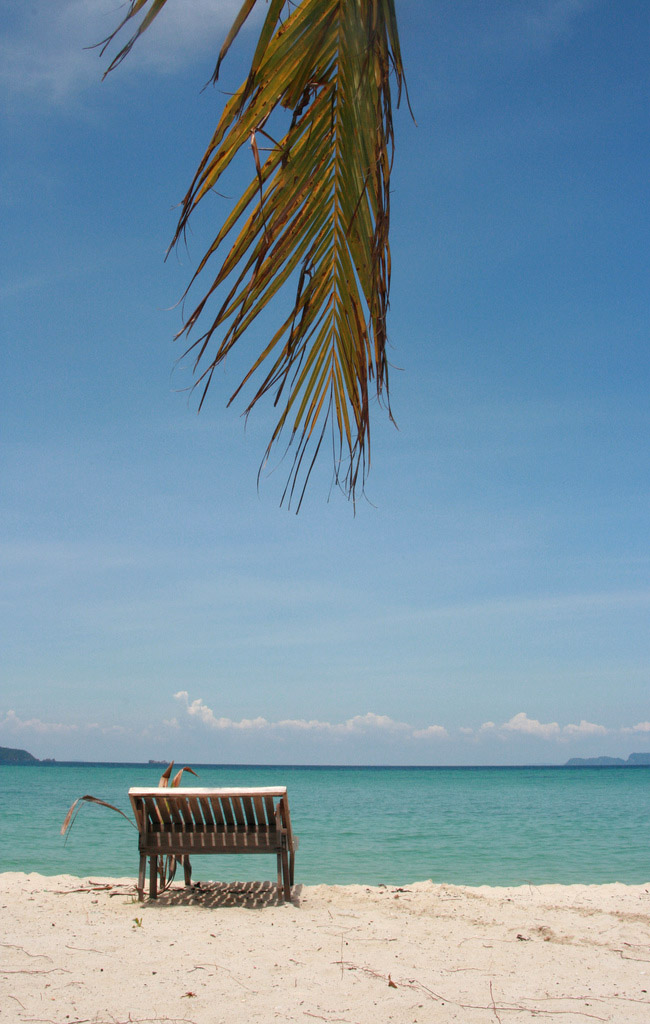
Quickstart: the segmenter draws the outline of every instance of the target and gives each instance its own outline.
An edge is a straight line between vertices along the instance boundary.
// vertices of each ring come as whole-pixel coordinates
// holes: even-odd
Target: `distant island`
[[[565,766],[575,767],[576,766],[650,766],[650,752],[642,752],[640,753],[633,753],[625,760],[621,758],[603,756],[588,758],[572,758],[567,761]]]
[[[604,766],[621,767],[650,766],[650,752],[631,753],[626,760],[621,758],[606,756],[587,758],[572,758],[559,767]],[[58,762],[53,758],[38,759],[24,749],[11,748],[0,746],[0,765],[52,765]],[[149,766],[166,766],[169,762],[151,759],[147,762]],[[62,762],[65,764],[84,763],[88,762]],[[540,766],[538,767],[553,767],[552,765]]]
[[[53,764],[55,759],[49,758],[40,760],[27,751],[22,749],[4,747],[0,745],[0,764],[7,765]]]

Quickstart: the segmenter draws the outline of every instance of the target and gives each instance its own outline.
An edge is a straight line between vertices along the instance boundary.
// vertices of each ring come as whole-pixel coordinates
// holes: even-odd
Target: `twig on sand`
[[[30,1022],[34,1024],[57,1024],[57,1022],[50,1018],[25,1018],[25,1021]],[[66,1020],[66,1024],[91,1024],[91,1018],[84,1018],[82,1019]]]
[[[98,892],[108,892],[110,896],[119,895],[123,895],[131,893],[135,893],[136,889],[135,885],[128,883],[102,883],[89,880],[87,885],[79,887],[60,890],[50,890],[54,894],[66,895],[75,893]]]
[[[129,1015],[127,1019],[121,1020],[111,1017],[110,1021],[108,1020],[100,1021],[95,1018],[71,1019],[66,1019],[65,1024],[92,1024],[111,1024],[197,1024],[197,1022],[187,1018],[152,1017],[142,1018],[134,1018]],[[57,1022],[50,1018],[25,1018],[25,1022],[29,1022],[29,1024],[57,1024]]]
[[[15,944],[7,943],[0,943],[1,947],[16,949],[21,951],[27,956],[31,958],[43,958],[51,960],[52,958],[44,954],[34,954],[29,952],[23,946]]]
[[[71,973],[70,971],[64,968],[58,967],[54,968],[41,970],[13,969],[0,969],[0,974],[26,974],[31,975],[55,973],[59,972],[64,973]]]
[[[492,980],[490,980],[489,985],[490,995],[492,1003],[492,1009],[498,1023],[498,1024],[502,1024],[501,1018],[499,1016],[493,994]]]
[[[66,895],[76,893],[103,891],[107,891],[113,888],[113,885],[109,884],[95,884],[93,883],[88,886],[59,890],[52,890],[53,894],[59,894]]]
[[[650,963],[650,959],[641,957],[637,957],[625,955],[624,951],[620,949],[614,949],[611,951],[619,954],[623,960],[628,960],[640,962]]]
[[[483,973],[483,969],[479,967],[460,967],[456,968],[444,968],[441,970],[445,973],[477,972]]]
[[[512,1004],[502,1004],[497,1008],[502,1012],[526,1012],[533,1016],[544,1015],[566,1015],[581,1016],[598,1021],[607,1022],[612,1018],[605,1018],[579,1010],[541,1009],[538,1007],[529,1007],[516,1003]],[[493,1007],[485,1006],[478,1004],[466,1004],[456,1003],[463,1008],[480,1009],[493,1009]]]
[[[327,1017],[317,1014],[312,1013],[309,1011],[302,1011],[307,1016],[325,1021],[329,1024],[333,1024],[333,1022],[342,1022],[342,1024],[351,1024],[347,1018],[339,1018]]]
[[[196,970],[206,970],[213,967],[216,971],[221,970],[229,974],[231,978],[248,991],[252,993],[256,991],[246,985],[230,970],[222,965],[215,963],[204,963],[196,965],[190,969],[190,973]]]

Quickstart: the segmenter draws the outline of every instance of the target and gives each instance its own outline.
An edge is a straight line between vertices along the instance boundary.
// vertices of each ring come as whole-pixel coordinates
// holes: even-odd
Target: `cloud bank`
[[[35,735],[58,735],[99,733],[104,736],[127,735],[133,731],[126,726],[120,725],[102,725],[97,722],[87,722],[82,724],[65,722],[47,721],[34,717],[27,719],[20,718],[13,709],[9,709],[0,720],[0,730],[15,734],[25,733]]]
[[[415,740],[448,740],[452,734],[445,726],[438,724],[416,726],[371,712],[338,722],[330,722],[317,719],[281,719],[273,721],[261,716],[236,720],[218,715],[200,698],[191,699],[187,691],[183,690],[174,694],[188,717],[199,721],[208,728],[220,731],[306,732],[344,736],[388,733]],[[577,723],[560,724],[555,721],[545,723],[530,717],[523,710],[501,724],[487,721],[477,728],[462,725],[457,731],[460,736],[474,739],[489,735],[497,736],[503,739],[516,734],[550,742],[565,742],[574,739],[620,734],[650,732],[650,722],[640,722],[632,727],[610,728],[582,719]]]
[[[313,739],[314,749],[323,741],[350,741],[352,751],[356,740],[381,749],[383,741],[388,741],[392,749],[400,748],[406,757],[439,757],[444,750],[446,755],[461,756],[460,750],[479,749],[495,741],[507,748],[508,743],[527,740],[560,750],[577,741],[589,741],[599,737],[645,736],[650,734],[650,721],[640,721],[632,726],[608,727],[583,719],[576,723],[543,722],[521,711],[501,723],[489,720],[480,725],[449,728],[437,723],[415,725],[371,711],[333,722],[320,719],[286,718],[271,720],[263,716],[235,719],[217,714],[201,697],[193,697],[184,689],[174,694],[180,713],[156,723],[105,724],[96,722],[70,722],[20,716],[13,708],[0,713],[0,743],[10,745],[14,742],[28,745],[30,739],[75,740],[75,746],[93,737],[122,738],[140,750],[143,743],[175,736],[187,742],[182,732],[192,725],[208,733],[219,733],[235,742],[238,735],[243,742],[253,737],[287,744],[287,751],[300,737]],[[454,751],[453,742],[460,745]]]
[[[449,735],[444,727],[437,725],[431,725],[424,729],[415,729],[408,724],[373,712],[357,715],[342,722],[333,723],[316,719],[282,719],[273,721],[260,717],[235,721],[227,717],[217,716],[209,706],[200,698],[191,700],[187,691],[180,691],[173,695],[183,706],[187,715],[198,720],[211,729],[226,731],[279,731],[304,733],[309,732],[342,736],[347,736],[374,733],[388,733],[417,738],[445,738]]]
[[[483,723],[478,732],[485,733],[498,733],[502,734],[517,733],[545,740],[559,740],[571,737],[605,735],[615,731],[598,724],[583,719],[577,724],[570,723],[561,727],[556,721],[543,723],[536,719],[529,718],[525,712],[519,712],[510,719],[499,726],[491,721]]]

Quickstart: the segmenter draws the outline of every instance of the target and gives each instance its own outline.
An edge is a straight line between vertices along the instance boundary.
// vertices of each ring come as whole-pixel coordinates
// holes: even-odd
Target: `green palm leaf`
[[[243,146],[253,150],[252,180],[221,227],[191,279],[208,274],[213,279],[179,334],[202,332],[189,342],[202,404],[217,366],[278,294],[290,294],[276,331],[261,347],[230,401],[247,385],[254,389],[245,413],[269,393],[280,413],[264,458],[284,436],[294,457],[284,495],[290,502],[299,484],[298,509],[316,456],[329,425],[334,441],[334,478],[353,499],[370,462],[370,392],[387,399],[386,324],[390,287],[389,184],[393,145],[390,77],[395,77],[399,98],[403,77],[393,0],[305,0],[297,6],[271,0],[247,79],[227,103],[183,203],[174,243],[180,239],[194,210],[216,185]],[[137,38],[161,10],[167,0],[134,0],[118,31],[141,11],[144,17],[134,35],[112,61],[109,71],[124,58]],[[221,50],[213,80],[226,53],[257,0],[246,0]],[[280,139],[272,140],[269,125],[284,120]]]

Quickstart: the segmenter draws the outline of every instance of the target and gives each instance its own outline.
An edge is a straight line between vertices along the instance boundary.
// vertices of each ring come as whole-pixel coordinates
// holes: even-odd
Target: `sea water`
[[[301,841],[296,860],[296,882],[307,884],[403,884],[420,880],[469,885],[512,885],[554,883],[650,882],[650,767],[626,768],[398,768],[262,766],[195,766],[199,777],[185,776],[185,784],[207,786],[288,786],[293,829]],[[137,830],[122,817],[105,808],[86,803],[65,840],[59,830],[72,801],[87,793],[117,805],[131,818],[128,787],[157,785],[162,768],[148,765],[57,764],[0,768],[0,870],[83,876],[135,876],[138,870]],[[194,879],[274,879],[274,857],[192,857]]]

